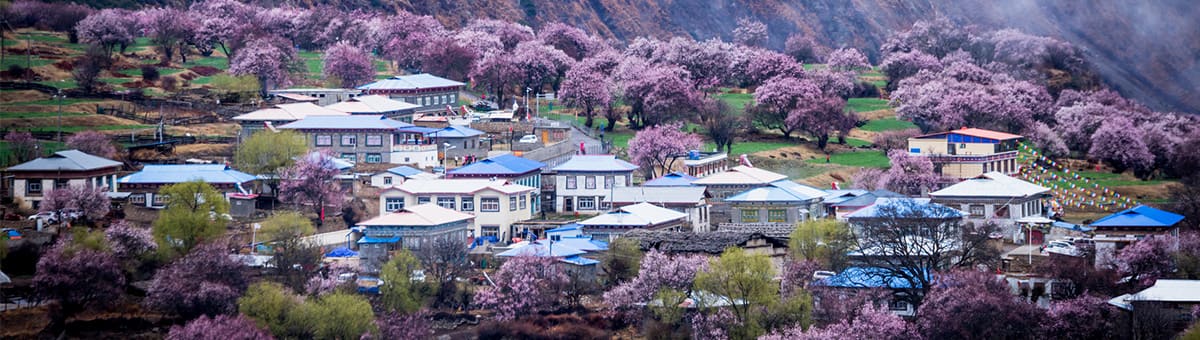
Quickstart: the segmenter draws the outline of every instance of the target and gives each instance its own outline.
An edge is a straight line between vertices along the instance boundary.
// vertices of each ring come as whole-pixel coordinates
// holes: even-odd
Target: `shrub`
[[[160,75],[158,68],[152,65],[144,65],[140,68],[143,80],[150,82],[156,81],[159,79]]]
[[[160,86],[164,91],[173,92],[178,89],[179,82],[177,78],[173,76],[166,76],[161,79]]]

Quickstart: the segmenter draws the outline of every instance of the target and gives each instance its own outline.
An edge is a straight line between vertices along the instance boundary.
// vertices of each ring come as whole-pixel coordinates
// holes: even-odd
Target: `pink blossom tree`
[[[110,55],[117,46],[126,46],[134,42],[136,23],[132,12],[121,9],[104,9],[85,18],[76,25],[75,30],[79,36],[80,42],[100,46]]]
[[[1117,322],[1121,317],[1121,312],[1112,306],[1104,299],[1089,295],[1085,295],[1075,298],[1053,302],[1046,314],[1046,318],[1040,322],[1040,331],[1043,337],[1069,339],[1101,339],[1112,338],[1118,333]]]
[[[353,88],[370,81],[374,78],[375,73],[370,54],[360,48],[345,42],[339,42],[325,51],[323,72],[326,78],[336,79],[342,88]]]
[[[539,92],[546,83],[553,83],[569,69],[573,61],[569,56],[562,51],[538,41],[527,41],[517,44],[513,57],[513,61],[517,68],[523,75],[521,84],[523,88],[530,89],[535,92]]]
[[[803,65],[796,61],[790,56],[777,52],[765,50],[754,50],[749,53],[743,70],[739,70],[735,68],[734,73],[740,73],[744,81],[742,85],[747,86],[754,86],[763,84],[766,81],[777,76],[792,77],[802,77],[804,74]]]
[[[696,254],[682,255],[668,255],[656,250],[650,250],[642,259],[640,268],[636,277],[615,287],[604,294],[604,302],[615,309],[630,308],[636,304],[649,302],[660,290],[667,289],[682,291],[689,291],[693,285],[697,273],[707,269],[709,265],[708,257]]]
[[[893,90],[899,85],[902,80],[911,76],[915,75],[922,70],[929,70],[933,72],[940,71],[942,66],[937,57],[917,51],[912,52],[901,52],[888,54],[880,63],[880,68],[889,79],[888,88]]]
[[[43,200],[39,205],[39,211],[58,214],[60,216],[76,213],[86,222],[99,219],[107,215],[110,210],[110,200],[104,187],[68,186],[67,187],[51,189],[45,193]]]
[[[714,89],[729,75],[733,46],[729,44],[716,39],[698,42],[688,38],[676,37],[661,46],[656,52],[652,61],[662,64],[672,64],[680,67],[686,71],[685,75],[694,89],[702,91],[709,91]]]
[[[1114,172],[1122,172],[1127,169],[1132,169],[1137,173],[1142,174],[1151,169],[1154,164],[1155,157],[1146,145],[1143,131],[1135,127],[1132,121],[1123,117],[1112,117],[1102,122],[1091,138],[1091,146],[1088,152],[1088,157],[1102,161],[1113,167]]]
[[[528,41],[534,39],[534,32],[530,27],[513,22],[503,20],[489,19],[473,19],[462,30],[485,32],[494,35],[500,40],[505,50],[510,51],[516,47],[520,42]]]
[[[698,150],[702,145],[701,139],[698,135],[682,131],[682,123],[672,123],[663,125],[657,125],[637,132],[629,142],[629,154],[632,162],[640,166],[646,174],[646,178],[657,178],[660,173],[666,173],[672,171],[674,163],[680,156],[691,150]]]
[[[886,154],[892,150],[907,150],[907,139],[919,135],[920,131],[916,129],[905,129],[903,130],[892,130],[880,132],[874,136],[872,141],[874,145],[882,150]]]
[[[240,314],[236,316],[220,315],[214,317],[202,316],[193,320],[182,326],[172,326],[165,339],[171,340],[212,339],[237,340],[269,340],[274,338],[268,331],[256,325],[254,321]]]
[[[324,220],[326,208],[336,212],[345,203],[344,191],[336,177],[340,174],[333,157],[329,152],[324,151],[303,156],[291,166],[286,168],[281,172],[280,195],[281,200],[287,203],[309,207]]]
[[[428,43],[423,46],[420,57],[420,68],[422,72],[437,74],[446,78],[462,80],[466,79],[469,73],[471,64],[478,58],[478,52],[459,43],[453,36],[440,35],[431,37]]]
[[[918,309],[917,329],[927,339],[957,339],[970,338],[983,334],[1005,339],[1028,338],[1036,334],[1039,320],[1043,319],[1044,311],[1032,304],[1014,298],[1007,285],[993,274],[985,272],[957,272],[942,274],[940,281],[930,292]]]
[[[562,51],[568,56],[576,60],[580,60],[594,53],[596,48],[594,47],[597,43],[585,32],[582,29],[559,22],[555,22],[542,27],[538,34],[539,39],[546,44]]]
[[[495,52],[483,55],[483,57],[473,64],[469,75],[472,83],[477,88],[485,89],[486,92],[495,94],[495,102],[503,107],[504,103],[504,95],[512,86],[521,82],[522,78],[522,73],[512,59],[511,53],[505,52]]]
[[[149,286],[144,304],[153,309],[189,318],[204,315],[228,314],[237,311],[237,300],[247,288],[248,282],[242,271],[244,265],[228,257],[229,253],[223,246],[214,243],[200,246],[156,273]]]
[[[386,313],[376,320],[379,330],[379,339],[407,340],[414,340],[427,339],[432,336],[433,332],[432,323],[427,312],[423,311],[409,314],[391,313]]]
[[[759,340],[776,340],[793,339],[816,340],[855,339],[892,339],[896,340],[920,338],[913,326],[895,314],[885,308],[878,308],[869,304],[861,307],[861,312],[857,317],[822,327],[813,327],[806,331],[797,326],[760,337]]]
[[[1056,132],[1049,126],[1041,122],[1036,122],[1033,127],[1025,132],[1025,136],[1046,154],[1050,156],[1067,156],[1070,152],[1066,143],[1062,136]]]
[[[1173,272],[1175,268],[1172,251],[1178,239],[1168,236],[1157,236],[1143,239],[1122,249],[1114,259],[1118,272],[1130,278],[1129,282],[1138,290],[1153,285],[1156,280],[1164,277]]]
[[[802,63],[815,63],[821,60],[824,53],[823,47],[818,44],[812,37],[807,35],[793,34],[786,39],[784,47],[784,53],[791,57],[796,61]]]
[[[1054,113],[1054,131],[1061,136],[1069,148],[1073,150],[1086,151],[1090,149],[1093,135],[1103,122],[1113,117],[1123,116],[1127,117],[1132,114],[1114,107],[1094,102],[1083,102],[1060,108]]]
[[[862,168],[851,177],[852,187],[856,189],[872,190],[886,189],[887,179],[887,173],[885,170],[876,168]]]
[[[832,96],[823,96],[800,104],[802,105],[790,111],[785,119],[784,125],[793,126],[815,138],[819,149],[824,150],[828,143],[831,133],[841,128],[843,133],[849,133],[847,126],[851,129],[857,119],[852,115],[847,114],[845,108],[846,101],[840,97]]]
[[[116,155],[116,149],[112,142],[112,140],[108,135],[92,130],[87,130],[71,135],[66,142],[66,146],[70,149],[74,149],[89,154],[105,158],[114,158]]]
[[[815,102],[823,97],[823,93],[816,83],[806,79],[782,76],[773,78],[767,81],[755,91],[754,96],[757,108],[753,112],[753,118],[756,123],[766,128],[779,130],[785,137],[789,137],[794,132],[801,129],[800,119],[788,119],[793,113],[809,103]]]
[[[156,7],[141,10],[137,14],[138,27],[157,45],[162,53],[162,63],[166,64],[170,62],[177,47],[181,47],[192,35],[196,28],[192,19],[185,11],[169,7]],[[181,51],[181,55],[186,63],[186,51]]]
[[[118,261],[111,253],[92,247],[85,243],[76,242],[71,235],[66,235],[43,254],[37,263],[33,286],[39,296],[58,301],[61,309],[51,315],[51,330],[60,326],[67,317],[78,312],[87,307],[108,305],[115,302],[121,297],[125,283],[125,279]]]
[[[560,96],[566,105],[582,108],[586,117],[585,126],[592,127],[594,122],[595,113],[594,108],[608,106],[612,101],[613,86],[609,79],[606,75],[585,68],[575,67],[568,71],[560,89]],[[608,121],[609,126],[615,125],[615,121]]]
[[[928,157],[908,154],[907,150],[894,150],[888,153],[890,167],[883,178],[884,181],[881,186],[898,193],[909,195],[920,195],[923,190],[934,188],[941,177],[934,170],[933,164]]]
[[[507,260],[493,276],[495,287],[482,287],[475,292],[474,301],[479,307],[495,310],[499,320],[511,320],[523,315],[549,310],[559,305],[561,298],[559,292],[561,288],[568,284],[569,279],[557,263],[557,259],[548,257],[519,256]]]
[[[150,229],[136,227],[124,220],[120,220],[115,222],[105,230],[105,236],[111,253],[118,259],[124,262],[128,262],[139,258],[144,255],[150,254],[158,248]]]
[[[737,20],[738,25],[733,31],[733,41],[736,43],[749,46],[761,46],[765,45],[768,39],[768,30],[767,25],[759,21],[748,18],[742,18]]]
[[[260,95],[265,98],[271,88],[290,85],[289,72],[292,63],[296,60],[295,50],[287,42],[277,38],[266,37],[252,40],[234,56],[230,63],[229,73],[236,76],[251,75],[258,79],[260,87]]]
[[[262,27],[264,31],[273,32],[282,36],[287,36],[287,30],[280,26],[269,27],[267,23],[276,24],[277,17],[272,17],[268,20],[260,20],[257,16],[271,16],[283,14],[285,9],[270,13],[257,6],[247,5],[235,0],[210,0],[193,3],[189,8],[189,12],[193,12],[198,24],[194,33],[194,38],[199,44],[218,45],[227,58],[231,58],[238,47],[245,43],[245,39],[254,29],[256,25]]]
[[[842,71],[857,71],[871,68],[866,56],[858,50],[853,48],[842,48],[832,51],[829,55],[826,62],[829,68]]]
[[[10,131],[5,134],[4,141],[8,146],[11,159],[3,160],[11,164],[16,164],[28,161],[38,157],[38,144],[36,140],[29,132]]]
[[[669,68],[657,74],[652,85],[644,98],[644,111],[636,118],[641,119],[633,126],[637,127],[652,126],[680,120],[694,120],[696,108],[701,105],[703,94],[688,84],[684,77],[684,73],[677,68]]]

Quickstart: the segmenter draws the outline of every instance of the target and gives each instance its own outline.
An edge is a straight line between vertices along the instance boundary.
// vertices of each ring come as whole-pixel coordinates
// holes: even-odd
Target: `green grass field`
[[[4,103],[0,106],[14,106],[37,105],[59,105],[60,100],[56,99],[44,99],[42,100]],[[102,102],[105,99],[85,98],[66,98],[61,100],[61,104],[64,105],[68,105],[84,103]]]
[[[74,79],[65,79],[67,80],[53,81],[40,81],[36,83],[53,87],[61,89],[67,89],[76,88],[79,86]]]
[[[134,77],[142,77],[142,72],[141,68],[131,68],[118,71],[120,73]],[[158,68],[159,76],[163,76],[175,74],[183,72],[185,70],[173,68]]]
[[[889,167],[889,159],[880,151],[872,150],[870,151],[862,151],[835,153],[830,156],[830,163],[855,167],[868,167],[885,168]],[[811,163],[824,163],[825,159],[810,159],[805,161]]]
[[[914,129],[918,127],[913,123],[895,118],[882,118],[884,119],[871,120],[861,127],[859,128],[866,131],[878,132],[897,130]]]
[[[864,147],[872,145],[873,143],[869,141],[853,138],[847,138],[846,140],[846,144],[853,147]]]
[[[1082,180],[1072,180],[1060,182],[1061,183],[1074,183],[1077,187],[1081,187],[1090,189],[1093,187],[1089,183],[1099,184],[1104,187],[1127,186],[1135,186],[1156,185],[1175,182],[1168,180],[1140,180],[1135,177],[1123,174],[1116,174],[1109,172],[1083,171],[1077,172],[1081,177],[1088,178],[1091,182],[1086,182]],[[1068,176],[1060,171],[1054,171],[1060,178],[1064,178]],[[1043,174],[1041,178],[1047,178],[1048,174]]]
[[[0,68],[6,70],[12,66],[27,67],[38,67],[48,65],[53,63],[57,60],[45,59],[35,56],[31,56],[28,61],[28,63],[25,55],[15,55],[10,53],[5,56],[3,63],[0,63]]]
[[[14,112],[0,111],[0,119],[13,119],[36,118],[53,118],[59,116],[59,112]],[[78,112],[62,112],[62,116],[84,116],[89,115],[88,113]]]
[[[186,67],[205,66],[213,67],[218,69],[225,70],[229,68],[229,61],[226,57],[213,56],[208,57],[190,58],[189,59],[188,63],[182,64]],[[163,71],[160,68],[160,73]]]
[[[888,109],[888,102],[885,100],[874,98],[850,98],[848,101],[847,107],[857,112],[864,112]]]
[[[789,142],[735,142],[729,155],[733,157],[743,154],[751,154],[763,151],[767,151],[797,145],[797,144]],[[706,141],[702,151],[711,151],[716,146],[711,142]]]
[[[747,94],[739,93],[720,93],[713,96],[717,99],[723,101],[728,104],[733,111],[739,115],[744,114],[744,108],[746,104],[753,104],[753,94],[745,93]]]
[[[806,64],[808,63],[804,64],[803,65],[804,70],[808,71],[810,70],[825,69],[828,67],[824,64]]]

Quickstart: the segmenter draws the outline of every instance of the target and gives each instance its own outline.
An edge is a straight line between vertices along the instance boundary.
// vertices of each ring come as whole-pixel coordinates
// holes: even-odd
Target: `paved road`
[[[579,149],[578,145],[582,142],[588,154],[603,154],[603,149],[601,143],[598,139],[589,136],[576,128],[572,128],[568,139],[572,149],[577,151]],[[560,157],[544,161],[543,163],[547,164],[547,168],[552,168],[558,166],[575,154],[567,154]],[[542,118],[535,118],[539,124],[546,124],[554,121]],[[558,122],[561,124],[568,124],[564,122]]]

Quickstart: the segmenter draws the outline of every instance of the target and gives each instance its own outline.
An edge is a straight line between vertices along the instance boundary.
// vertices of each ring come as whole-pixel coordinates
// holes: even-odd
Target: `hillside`
[[[1200,96],[1190,96],[1190,91],[1200,85],[1200,69],[1195,52],[1200,46],[1200,30],[1194,30],[1195,19],[1200,18],[1200,10],[1189,1],[1177,0],[1142,2],[1103,0],[1085,2],[1066,0],[1035,1],[1027,0],[1004,2],[1001,10],[983,1],[935,0],[816,0],[794,1],[770,0],[667,0],[649,1],[615,0],[336,0],[332,1],[294,1],[299,4],[334,3],[344,8],[367,6],[406,10],[435,16],[446,25],[457,27],[477,17],[497,18],[526,23],[535,27],[554,21],[562,21],[605,36],[621,39],[644,35],[660,36],[687,35],[700,39],[718,36],[728,39],[738,17],[753,17],[767,24],[771,31],[771,46],[780,47],[790,32],[812,33],[829,46],[852,46],[864,49],[875,59],[877,48],[890,32],[907,27],[914,21],[943,15],[960,24],[994,28],[1014,27],[1033,34],[1058,37],[1085,48],[1107,81],[1126,96],[1136,98],[1156,109],[1200,113]]]

